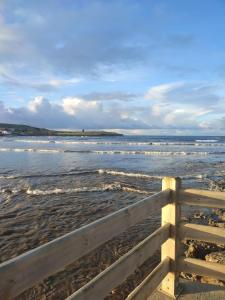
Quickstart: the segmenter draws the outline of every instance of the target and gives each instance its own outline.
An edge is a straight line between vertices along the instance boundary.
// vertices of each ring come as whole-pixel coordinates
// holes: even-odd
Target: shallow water
[[[119,137],[80,138],[76,137],[16,137],[0,138],[0,231],[1,235],[0,246],[0,261],[2,262],[90,222],[141,199],[148,193],[160,190],[162,176],[181,176],[183,186],[207,188],[211,179],[223,178],[225,171],[225,137],[169,137],[125,136]],[[123,253],[134,243],[143,238],[157,227],[160,222],[160,213],[153,212],[151,218],[142,226],[130,233],[132,240],[128,239],[125,245],[121,242],[114,252]],[[47,283],[47,287],[38,289],[37,296],[31,293],[30,299],[41,299],[41,295],[49,293],[47,299],[64,299],[58,294],[53,294]],[[77,286],[74,270],[66,273],[73,274],[73,284],[67,288],[67,295],[85,282],[86,274]],[[53,279],[50,285],[57,286],[57,279]],[[111,262],[110,256],[113,252],[108,250],[108,258]],[[103,259],[106,252],[102,251]]]

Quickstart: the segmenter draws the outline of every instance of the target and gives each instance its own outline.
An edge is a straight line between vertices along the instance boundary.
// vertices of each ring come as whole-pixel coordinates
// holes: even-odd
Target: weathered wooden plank
[[[181,257],[178,262],[178,268],[180,272],[183,272],[190,273],[198,275],[211,277],[222,280],[225,280],[225,265],[211,262],[208,262],[203,260],[191,258],[185,258]]]
[[[85,300],[89,299],[96,300],[104,299],[104,298],[112,289],[120,284],[152,255],[153,255],[156,250],[160,248],[161,244],[165,242],[168,238],[170,234],[170,224],[166,224],[162,227],[161,227],[133,248],[113,264],[97,276],[87,284],[83,287],[66,299],[69,300]]]
[[[163,292],[168,294],[172,297],[176,297],[174,296],[179,293],[177,289],[178,287],[179,274],[176,271],[176,261],[178,256],[179,250],[179,243],[177,231],[177,226],[180,220],[180,205],[178,205],[179,191],[181,184],[180,178],[165,177],[162,181],[162,189],[171,189],[172,203],[168,204],[162,208],[162,225],[165,223],[169,223],[172,225],[172,229],[170,238],[162,245],[161,250],[161,260],[163,261],[166,257],[170,257],[172,262],[170,271],[163,281],[162,280],[161,288]]]
[[[170,263],[171,259],[168,257],[166,257],[142,282],[134,291],[130,293],[126,300],[145,300],[149,298],[152,293],[159,285],[168,273],[170,268]]]
[[[5,262],[0,265],[0,299],[11,299],[45,278],[61,270],[66,266],[122,232],[131,226],[150,216],[149,214],[167,204],[170,200],[170,190],[165,190],[137,202],[110,215],[100,219],[79,229],[65,235],[37,248],[15,258]]]
[[[224,244],[225,246],[225,228],[221,228],[196,224],[181,222],[180,225],[179,229],[179,233],[180,239],[186,239],[184,238],[191,239],[200,241],[204,241],[219,244]]]
[[[204,190],[196,189],[184,189],[186,190],[181,190],[179,203],[185,205],[201,206],[205,207],[218,208],[225,208],[225,192],[220,192]]]

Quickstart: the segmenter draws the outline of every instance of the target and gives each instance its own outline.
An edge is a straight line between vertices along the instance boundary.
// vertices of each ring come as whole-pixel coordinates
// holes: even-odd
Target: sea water
[[[211,181],[223,179],[225,174],[225,137],[183,137],[153,136],[116,136],[112,137],[0,137],[0,249],[0,263],[40,245],[133,203],[161,189],[161,180],[163,176],[181,176],[183,187],[198,187],[208,189]],[[85,273],[89,270],[89,276],[95,276],[96,268],[105,269],[98,261],[103,261],[108,265],[136,243],[160,226],[160,211],[153,211],[147,221],[129,233],[124,235],[122,240],[117,241],[102,250],[100,260],[93,263],[93,257],[84,261],[82,265],[51,278],[49,290],[50,295],[54,289],[56,294],[61,283],[66,277],[66,282],[71,282],[74,291],[87,281]],[[46,293],[45,289],[40,288],[35,299],[39,299]],[[66,284],[60,288],[67,294]],[[78,276],[83,278],[79,281],[72,279]],[[31,291],[27,299],[34,299]],[[48,299],[59,299],[53,296]]]
[[[181,176],[183,186],[207,188],[211,180],[223,179],[225,172],[225,137],[167,136],[115,136],[111,137],[0,137],[0,199],[2,222],[7,213],[19,206],[18,212],[28,218],[30,212],[34,213],[35,208],[53,210],[50,218],[57,218],[57,211],[55,207],[59,204],[62,212],[68,200],[71,211],[78,212],[81,218],[76,220],[77,224],[82,224],[82,220],[89,221],[98,217],[92,211],[88,212],[80,209],[77,203],[87,204],[96,208],[101,205],[106,208],[112,202],[116,209],[141,199],[145,195],[160,190],[161,186],[161,180],[163,176]]]
[[[8,196],[11,190],[12,195],[20,193],[21,199],[24,195],[41,196],[53,193],[68,194],[81,192],[106,191],[110,192],[122,188],[123,184],[130,184],[140,190],[159,188],[160,180],[163,176],[181,176],[185,185],[207,184],[208,180],[217,177],[224,176],[225,137],[203,137],[129,136],[119,136],[117,137],[23,137],[0,137],[0,190],[2,202],[4,200],[6,191]]]

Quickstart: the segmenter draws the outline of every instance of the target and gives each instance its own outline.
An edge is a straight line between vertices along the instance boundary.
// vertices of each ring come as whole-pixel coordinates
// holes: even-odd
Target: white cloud
[[[0,82],[1,82],[10,86],[11,87],[19,87],[24,89],[25,88],[30,88],[39,91],[46,92],[44,91],[49,91],[61,88],[68,86],[72,86],[77,84],[83,80],[80,78],[71,78],[67,79],[57,78],[49,76],[42,76],[41,80],[39,79],[34,78],[24,79],[22,77],[18,78],[14,76],[8,74],[7,70],[2,67],[2,69],[0,66]]]
[[[143,122],[136,114],[137,113],[128,110],[126,114],[127,108],[125,107],[118,107],[115,105],[109,108],[104,102],[98,101],[89,101],[79,98],[72,97],[62,98],[60,101],[52,102],[46,99],[42,96],[38,96],[31,100],[26,107],[15,108],[7,107],[2,103],[0,101],[0,118],[1,122],[18,123],[30,124],[38,127],[78,129],[84,128],[89,129],[98,129],[109,128],[113,129],[118,128],[148,128],[148,124]]]
[[[211,131],[212,129],[219,130],[224,127],[225,106],[221,104],[224,98],[215,92],[212,85],[192,84],[184,84],[171,83],[161,86],[151,87],[147,94],[146,98],[150,98],[150,100],[143,100],[139,105],[133,101],[126,101],[133,95],[124,92],[104,93],[94,92],[83,97],[79,96],[63,97],[59,100],[51,101],[42,96],[38,96],[29,101],[27,105],[16,108],[9,106],[7,107],[1,103],[0,108],[0,121],[3,122],[25,123],[41,127],[54,128],[70,128],[102,129],[106,128],[113,129],[135,129],[139,130],[143,129],[168,130],[194,130]],[[183,97],[189,100],[183,102]],[[188,89],[188,95],[186,94]]]
[[[162,101],[167,99],[168,98],[168,94],[176,89],[184,86],[184,83],[180,82],[175,82],[173,83],[163,84],[152,87],[149,89],[145,97],[147,99],[154,100],[158,100]]]
[[[42,96],[39,96],[35,97],[33,101],[28,102],[28,110],[33,113],[40,113],[41,111],[44,112],[44,111],[47,112],[50,108],[51,110],[51,106],[49,102]]]
[[[101,110],[101,105],[99,102],[95,101],[88,101],[88,102],[82,99],[69,97],[63,99],[62,102],[63,111],[69,115],[75,116],[79,116],[82,112],[87,113],[91,111],[93,113]]]
[[[152,116],[158,119],[158,123],[168,128],[194,128],[208,129],[212,128],[207,119],[221,111],[224,113],[224,109],[219,104],[221,101],[221,96],[218,95],[218,86],[211,84],[176,82],[154,86],[149,89],[145,95],[145,99],[149,100]]]
[[[197,82],[189,83],[191,82],[173,82],[171,83],[163,84],[151,87],[146,94],[145,98],[150,100],[169,104],[178,105],[182,105],[191,106],[191,105],[198,106],[196,105],[202,106],[209,105],[213,107],[221,98],[216,94],[217,86],[212,84]]]

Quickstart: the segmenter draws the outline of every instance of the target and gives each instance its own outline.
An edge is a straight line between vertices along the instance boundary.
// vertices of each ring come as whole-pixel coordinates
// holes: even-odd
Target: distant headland
[[[26,125],[0,123],[0,136],[97,136],[95,137],[102,136],[121,136],[123,135],[115,132],[101,131],[93,131],[95,130],[88,131],[84,130],[84,129],[80,131],[75,131],[55,130],[51,130],[44,128],[39,128]]]

